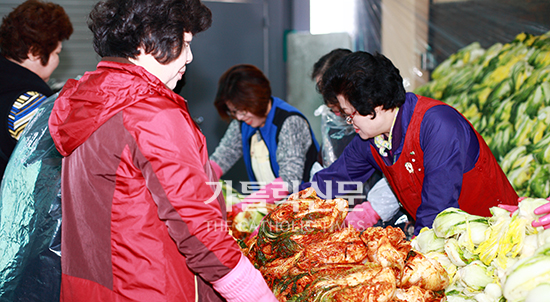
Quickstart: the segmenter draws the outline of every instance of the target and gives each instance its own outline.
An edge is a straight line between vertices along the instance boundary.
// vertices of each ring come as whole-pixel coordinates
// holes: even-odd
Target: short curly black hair
[[[337,62],[324,73],[322,80],[322,91],[323,97],[327,100],[336,100],[337,95],[342,95],[357,111],[360,115],[365,116],[372,114],[373,118],[377,117],[374,108],[381,106],[385,110],[396,108],[401,106],[405,101],[406,92],[403,84],[403,80],[399,71],[388,58],[378,53],[373,55],[362,51],[358,51],[346,56]]]
[[[324,55],[315,63],[314,63],[312,72],[311,77],[312,80],[316,81],[318,77],[322,77],[322,76],[327,69],[340,59],[349,54],[353,52],[349,49],[341,48],[337,48]]]
[[[44,2],[36,0],[28,0],[19,5],[11,12],[3,18],[0,28],[0,53],[5,57],[21,63],[28,58],[29,52],[36,56],[40,57],[41,65],[47,65],[51,53],[57,49],[59,42],[69,39],[73,31],[73,27],[68,15],[60,5],[49,2]]]
[[[198,0],[103,0],[95,5],[89,16],[88,25],[93,34],[93,45],[96,52],[102,57],[136,58],[139,54],[138,48],[142,48],[147,54],[152,54],[159,63],[166,64],[176,60],[181,53],[184,42],[184,33],[190,33],[194,35],[209,28],[212,22],[211,10]]]

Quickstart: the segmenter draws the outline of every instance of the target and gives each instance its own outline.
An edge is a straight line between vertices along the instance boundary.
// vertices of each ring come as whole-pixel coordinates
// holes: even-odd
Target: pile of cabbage
[[[482,48],[479,43],[475,42],[461,49],[442,62],[431,74],[432,81],[416,89],[415,93],[443,101],[453,106],[468,119],[485,140],[514,188],[520,196],[547,198],[550,193],[550,32],[542,35],[536,36],[526,33],[518,34],[512,42],[504,44],[498,42],[487,49]]]
[[[526,198],[519,203],[519,209],[513,213],[498,207],[491,208],[492,217],[471,215],[459,209],[450,208],[440,213],[434,221],[432,229],[425,228],[411,241],[413,248],[426,256],[439,261],[449,274],[450,284],[445,291],[448,302],[476,301],[481,302],[535,302],[550,301],[550,229],[545,230],[541,227],[533,228],[530,223],[541,215],[533,215],[533,209],[548,202],[544,199],[534,198]]]

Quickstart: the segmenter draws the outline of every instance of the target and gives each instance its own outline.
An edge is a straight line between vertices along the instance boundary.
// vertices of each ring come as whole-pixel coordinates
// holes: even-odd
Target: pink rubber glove
[[[210,163],[213,169],[216,174],[217,178],[220,179],[223,174],[223,171],[219,165],[215,162],[211,160],[210,159]]]
[[[500,204],[498,204],[498,207],[506,210],[510,212],[510,216],[516,211],[518,210],[518,206],[516,205]]]
[[[550,202],[546,204],[541,206],[540,206],[534,210],[534,214],[538,215],[545,214],[547,215],[545,215],[532,222],[532,226],[535,227],[543,226],[545,230],[546,229],[550,228]],[[547,200],[550,199],[550,198],[547,198]]]
[[[243,254],[241,258],[237,266],[226,275],[217,281],[212,283],[214,289],[224,297],[229,302],[278,302],[271,290],[267,285],[261,274]]]
[[[510,217],[512,216],[514,212],[518,210],[518,205],[499,204],[498,204],[498,207],[506,210],[510,212]],[[518,200],[518,204],[524,199],[528,197],[519,197]]]
[[[345,220],[348,225],[352,225],[355,229],[360,230],[370,227],[377,223],[380,218],[378,214],[374,210],[369,202],[366,201],[356,206],[352,209],[348,213]]]

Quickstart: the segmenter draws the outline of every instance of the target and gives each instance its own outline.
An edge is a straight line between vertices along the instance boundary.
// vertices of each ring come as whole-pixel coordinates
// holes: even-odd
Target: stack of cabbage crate
[[[432,81],[416,89],[415,93],[443,101],[453,106],[467,118],[484,138],[514,187],[520,196],[547,198],[550,194],[550,32],[539,36],[522,33],[509,43],[505,44],[498,43],[485,50],[477,42],[473,43],[453,54],[438,66],[432,74]]]

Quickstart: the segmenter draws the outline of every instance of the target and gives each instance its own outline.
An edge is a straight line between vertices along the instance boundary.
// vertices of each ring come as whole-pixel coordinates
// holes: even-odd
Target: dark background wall
[[[206,31],[197,35],[192,43],[192,49],[194,56],[194,60],[188,67],[185,77],[185,84],[179,93],[188,100],[191,113],[197,120],[201,120],[200,126],[207,140],[209,154],[212,154],[229,124],[221,120],[213,104],[219,77],[230,67],[237,64],[252,64],[260,68],[266,75],[270,81],[273,94],[285,100],[287,94],[286,79],[286,44],[285,39],[286,33],[296,30],[309,30],[309,0],[249,0],[240,2],[203,2],[211,9],[213,16],[212,27]],[[242,159],[222,178],[235,181],[248,180],[243,160]]]
[[[482,47],[487,48],[496,43],[506,43],[512,41],[517,34],[525,32],[540,36],[550,30],[550,1],[546,0],[475,0],[444,3],[434,3],[430,7],[429,42],[437,65],[461,48],[477,41]]]

